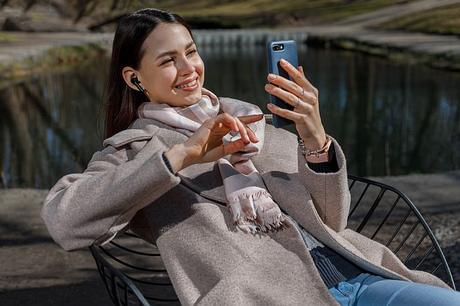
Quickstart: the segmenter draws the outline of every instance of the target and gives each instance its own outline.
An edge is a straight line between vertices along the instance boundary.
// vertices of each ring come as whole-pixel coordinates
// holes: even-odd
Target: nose
[[[192,61],[186,57],[184,57],[178,64],[178,70],[180,75],[187,75],[193,73],[195,70],[195,68]]]

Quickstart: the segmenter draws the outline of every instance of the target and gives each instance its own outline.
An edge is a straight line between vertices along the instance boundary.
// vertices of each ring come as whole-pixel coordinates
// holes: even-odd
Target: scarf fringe
[[[246,200],[250,198],[254,201],[260,200],[259,199],[263,196],[272,199],[271,195],[267,190],[260,188],[260,190],[251,193],[243,192],[237,193],[239,192],[234,192],[237,194],[230,195],[228,200],[232,203],[237,202],[241,200]]]
[[[228,205],[228,208],[234,218],[234,222],[237,227],[246,233],[250,233],[254,234],[258,232],[275,232],[283,229],[287,227],[286,220],[278,205],[273,201],[271,195],[265,189],[261,189],[252,193],[242,192],[232,198]]]

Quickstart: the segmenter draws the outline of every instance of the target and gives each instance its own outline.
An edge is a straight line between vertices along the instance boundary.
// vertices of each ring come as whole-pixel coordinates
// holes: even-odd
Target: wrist
[[[312,150],[308,147],[304,143],[303,139],[299,139],[299,147],[307,162],[316,163],[328,162],[329,160],[329,154],[328,152],[330,147],[332,143],[332,138],[331,140],[330,136],[326,135],[325,138],[326,139],[323,143],[319,149]]]
[[[191,163],[188,159],[186,149],[184,145],[182,144],[177,144],[173,146],[170,149],[164,153],[165,156],[168,160],[170,164],[174,174],[190,165]]]
[[[320,150],[324,147],[328,140],[328,138],[325,133],[323,135],[315,137],[306,138],[302,138],[298,139],[303,143],[303,145],[307,151],[311,151]]]

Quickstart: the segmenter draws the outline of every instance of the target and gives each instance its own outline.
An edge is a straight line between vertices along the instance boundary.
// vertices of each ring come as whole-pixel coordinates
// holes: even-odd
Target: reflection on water
[[[419,172],[428,173],[460,169],[460,74],[407,65],[396,65],[384,60],[355,53],[302,47],[299,51],[299,58],[313,84],[320,90],[320,101],[323,123],[327,132],[339,140],[347,156],[349,172],[362,176],[391,175]],[[32,187],[49,188],[60,177],[67,173],[83,171],[92,154],[101,147],[102,134],[101,96],[106,77],[107,61],[99,59],[66,72],[59,72],[41,75],[25,81],[17,82],[0,91],[0,153],[1,187]],[[230,96],[258,104],[267,112],[265,104],[268,99],[263,89],[267,70],[264,47],[249,46],[242,48],[217,48],[203,47],[200,51],[206,65],[206,79],[205,86],[221,96]]]
[[[62,72],[37,76],[28,80],[11,84],[0,91],[0,155],[1,185],[9,187],[32,187],[49,188],[61,176],[71,172],[83,170],[92,154],[100,145],[102,133],[97,131],[98,118],[106,64],[103,69],[99,66],[100,61],[73,69],[71,72]]]

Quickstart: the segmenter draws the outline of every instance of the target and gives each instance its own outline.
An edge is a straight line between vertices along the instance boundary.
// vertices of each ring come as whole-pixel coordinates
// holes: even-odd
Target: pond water
[[[299,59],[312,83],[319,89],[321,113],[325,130],[340,142],[347,157],[349,173],[362,176],[398,175],[412,173],[431,173],[460,169],[460,73],[436,70],[420,66],[397,64],[383,59],[350,52],[302,46],[299,50]],[[66,71],[53,71],[13,83],[0,91],[0,164],[1,176],[0,187],[26,187],[49,188],[62,176],[68,173],[83,171],[92,154],[101,147],[103,120],[101,105],[108,64],[108,60],[104,58],[92,61]],[[230,96],[260,105],[267,112],[265,105],[268,99],[263,87],[265,83],[266,71],[265,48],[255,45],[247,48],[218,48],[204,47],[199,50],[206,64],[206,77],[205,86],[220,96]]]

